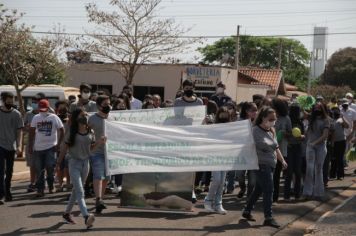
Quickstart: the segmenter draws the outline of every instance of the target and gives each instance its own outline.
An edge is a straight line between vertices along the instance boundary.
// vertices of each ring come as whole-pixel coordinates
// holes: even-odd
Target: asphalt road
[[[283,227],[279,230],[269,227],[262,227],[263,217],[261,201],[254,212],[256,222],[247,222],[241,218],[241,211],[246,199],[237,200],[236,193],[224,196],[224,206],[229,211],[227,215],[208,214],[204,212],[201,199],[196,206],[196,211],[189,213],[158,212],[119,208],[119,199],[113,195],[108,195],[105,201],[109,207],[101,215],[96,217],[94,228],[88,231],[84,226],[84,221],[75,205],[74,211],[76,225],[68,225],[63,222],[61,216],[66,204],[65,200],[68,193],[56,193],[51,195],[47,194],[43,199],[34,199],[34,193],[26,193],[27,182],[14,182],[13,187],[13,201],[0,206],[0,235],[35,235],[42,234],[65,235],[77,235],[83,233],[91,235],[169,235],[241,235],[269,235],[278,234],[283,235],[283,230],[287,230],[290,225],[297,220],[308,218],[315,208],[314,217],[309,221],[316,219],[324,213],[318,206],[328,206],[328,202],[322,203],[314,201],[304,202],[279,203],[273,207],[274,215],[277,220]],[[342,181],[330,181],[327,194],[329,199],[337,197],[340,193],[353,184],[354,175],[349,175]],[[87,199],[88,208],[93,209],[94,205],[94,199]],[[295,231],[292,235],[302,235],[302,231]]]

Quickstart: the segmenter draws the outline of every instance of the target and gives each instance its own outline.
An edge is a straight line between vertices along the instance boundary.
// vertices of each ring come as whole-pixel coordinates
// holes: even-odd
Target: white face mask
[[[276,122],[277,121],[267,121],[265,124],[265,126],[269,129],[275,126]]]
[[[88,93],[81,93],[81,98],[86,100],[89,99],[90,95],[91,95],[90,92]]]
[[[220,94],[224,93],[224,88],[220,87],[218,87],[216,91],[219,95]]]

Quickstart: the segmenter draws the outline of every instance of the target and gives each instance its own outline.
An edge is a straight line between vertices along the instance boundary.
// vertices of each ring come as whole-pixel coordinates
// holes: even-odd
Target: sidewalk
[[[334,235],[343,236],[343,235],[347,236],[356,235],[356,196],[354,195],[347,199],[344,203],[340,205],[331,212],[328,212],[322,216],[319,220],[313,227],[309,235],[322,236],[330,236]],[[356,189],[356,184],[355,184],[349,188]]]

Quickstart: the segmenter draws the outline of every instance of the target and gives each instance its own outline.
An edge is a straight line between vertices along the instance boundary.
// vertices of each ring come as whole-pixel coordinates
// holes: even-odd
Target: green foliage
[[[331,56],[327,63],[326,70],[324,74],[322,75],[322,79],[323,83],[338,86],[348,85],[354,90],[356,90],[356,48],[347,47],[336,52]]]
[[[242,36],[240,38],[240,56],[239,60],[240,66],[254,66],[268,69],[273,68],[277,68],[278,64],[279,52],[280,45],[282,44],[281,61],[281,68],[283,71],[285,81],[292,84],[296,84],[300,81],[306,81],[309,74],[309,69],[307,66],[309,59],[309,53],[303,44],[298,41],[293,39],[264,37]],[[216,63],[234,65],[234,59],[236,44],[235,36],[221,39],[210,45],[197,49],[203,56],[203,61],[206,63]],[[225,55],[229,55],[231,57],[227,60]]]

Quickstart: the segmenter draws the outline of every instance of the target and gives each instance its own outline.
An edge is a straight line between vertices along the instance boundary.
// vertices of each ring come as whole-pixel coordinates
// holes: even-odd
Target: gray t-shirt
[[[18,129],[20,129],[24,127],[23,121],[21,115],[21,114],[18,110],[14,109],[10,111],[3,111],[0,107],[0,128],[1,132],[0,139],[0,146],[5,149],[9,151],[17,150],[16,149],[16,145],[17,133]]]
[[[95,136],[95,140],[100,140],[103,135],[104,137],[104,128],[105,124],[104,122],[104,118],[101,117],[96,113],[89,117],[88,123],[89,127],[93,129]],[[103,144],[101,145],[100,145],[95,148],[92,153],[93,155],[97,154],[101,154],[104,155],[105,153],[105,145]]]
[[[85,110],[83,111],[90,112],[96,112],[97,110],[96,102],[92,101],[87,101],[89,102],[83,105],[84,104],[82,104],[78,101],[79,102],[75,102],[70,105],[69,112],[72,113],[75,109],[79,108],[83,108]]]
[[[68,159],[72,159],[87,160],[89,157],[91,153],[90,154],[90,149],[91,145],[95,143],[95,139],[94,134],[90,133],[84,134],[77,133],[75,138],[75,142],[73,146],[69,146],[68,153]],[[66,144],[70,144],[69,143],[70,132],[67,132],[65,140]]]
[[[277,162],[277,158],[275,153],[278,146],[277,140],[276,139],[274,134],[270,131],[265,130],[258,126],[253,126],[252,131],[256,147],[256,149],[258,160],[259,165],[267,165],[273,168],[275,168]]]
[[[180,98],[175,99],[174,106],[196,106],[203,105],[203,103],[202,99],[198,98],[195,99],[197,100],[191,101],[193,102],[187,101],[182,97],[178,97]]]
[[[32,120],[34,116],[38,114],[39,113],[33,113],[32,111],[28,111],[25,115],[24,122],[25,127],[27,125],[31,125]]]
[[[331,124],[331,128],[329,129],[333,130],[334,134],[334,140],[335,142],[342,141],[346,140],[345,131],[344,132],[344,127],[342,126],[343,122],[342,118],[338,118],[340,119],[334,120]]]
[[[326,119],[316,119],[312,127],[310,123],[309,126],[307,136],[308,141],[307,142],[307,143],[311,143],[315,141],[321,137],[324,131],[324,129],[329,129],[330,127],[330,122]]]
[[[276,133],[281,132],[284,134],[287,133],[291,133],[292,127],[291,121],[289,117],[290,116],[279,116],[277,120],[275,126]],[[279,143],[279,147],[282,154],[285,158],[287,155],[288,144],[288,140],[287,138],[283,136],[282,140]]]

